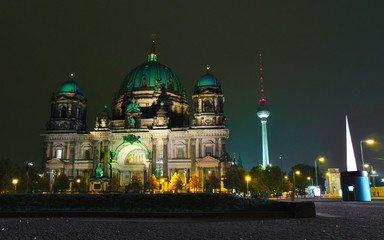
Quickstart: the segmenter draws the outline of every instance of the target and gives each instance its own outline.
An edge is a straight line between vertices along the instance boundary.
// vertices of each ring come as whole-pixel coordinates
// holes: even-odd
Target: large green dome
[[[207,73],[206,74],[202,76],[199,80],[197,84],[197,87],[206,86],[220,86],[220,84],[216,77],[211,74]]]
[[[68,81],[63,83],[59,88],[57,92],[59,93],[68,92],[78,93],[82,95],[83,93],[83,92],[79,85],[72,80],[70,80]]]
[[[132,92],[133,90],[148,89],[154,89],[161,88],[161,85],[163,85],[167,91],[175,92],[182,95],[184,94],[184,92],[181,84],[175,73],[168,67],[157,62],[157,58],[156,60],[151,60],[145,63],[140,65],[131,71],[125,78],[122,83],[120,87],[119,94],[121,95],[127,92]]]

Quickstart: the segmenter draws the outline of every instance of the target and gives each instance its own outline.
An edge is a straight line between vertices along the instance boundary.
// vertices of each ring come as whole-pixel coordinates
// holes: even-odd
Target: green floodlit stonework
[[[168,90],[184,95],[184,91],[179,80],[176,75],[171,69],[166,66],[161,64],[156,61],[151,61],[140,65],[131,71],[125,78],[122,83],[119,91],[120,95],[126,92],[130,92],[135,88],[147,88],[151,89],[160,90],[162,84],[167,90]]]
[[[133,99],[132,103],[128,106],[126,112],[131,111],[129,110],[133,109],[139,112],[141,111],[139,108],[139,107],[135,100]]]
[[[219,82],[216,78],[216,77],[211,74],[207,73],[208,74],[203,75],[200,79],[197,84],[197,86],[220,86]]]
[[[140,139],[139,141],[140,137],[141,136],[136,136],[131,134],[127,136],[122,137],[124,138],[124,143],[128,143],[127,142],[131,144],[136,143],[141,143]]]
[[[83,92],[81,88],[80,89],[79,85],[74,82],[75,81],[70,80],[66,82],[61,85],[58,90],[59,93],[64,92],[76,92],[82,94],[83,94]]]

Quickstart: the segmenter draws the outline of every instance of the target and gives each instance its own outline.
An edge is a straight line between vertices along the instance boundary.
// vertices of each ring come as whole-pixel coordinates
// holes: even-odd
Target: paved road
[[[316,201],[316,208],[318,214],[317,218],[301,219],[253,220],[242,219],[238,220],[196,219],[115,219],[105,218],[95,219],[73,218],[8,218],[0,219],[0,239],[91,239],[95,240],[100,239],[187,239],[323,239],[384,239],[384,201],[375,201],[368,203],[330,201]]]

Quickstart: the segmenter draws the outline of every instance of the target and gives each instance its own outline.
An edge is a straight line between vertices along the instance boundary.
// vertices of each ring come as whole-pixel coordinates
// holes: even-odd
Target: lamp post
[[[311,181],[311,185],[313,185],[313,180],[309,175],[307,178],[308,181]]]
[[[374,176],[372,175],[376,173],[377,172],[373,170],[373,168],[372,164],[364,164],[365,169],[366,168],[369,168],[369,166],[371,170],[372,184],[373,188],[375,188]]]
[[[280,158],[280,171],[281,175],[280,173],[281,177],[281,192],[280,199],[282,197],[283,193],[283,180],[282,165],[282,158],[280,155],[279,160]]]
[[[362,166],[364,172],[364,157],[362,144],[363,142],[369,144],[373,144],[375,141],[371,139],[367,139],[369,140],[361,140],[360,143],[361,156],[362,160]]]
[[[294,189],[293,194],[295,194],[295,175],[300,175],[300,171],[293,171],[293,175]]]
[[[13,178],[15,179],[12,179],[12,184],[13,184],[15,188],[15,193],[17,189],[17,185],[19,180],[17,178]]]
[[[316,182],[316,186],[318,186],[318,181],[317,166],[317,159],[315,159],[315,168]],[[324,157],[320,157],[318,160],[321,162],[322,162],[326,159]]]
[[[161,187],[163,191],[163,195],[164,193],[164,178],[161,178],[160,182],[161,180]]]
[[[251,177],[250,176],[246,176],[247,188],[247,196],[249,194],[248,191],[248,184],[251,179]]]
[[[27,186],[26,191],[28,194],[29,186],[29,168],[34,165],[33,164],[32,162],[28,162],[27,165]]]

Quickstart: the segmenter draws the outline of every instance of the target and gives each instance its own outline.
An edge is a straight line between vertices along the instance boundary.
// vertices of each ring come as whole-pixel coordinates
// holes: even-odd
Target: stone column
[[[68,141],[66,145],[66,150],[65,154],[64,159],[71,160],[71,153],[70,142]]]
[[[216,96],[214,99],[214,112],[219,112],[218,105],[218,99]]]
[[[53,154],[52,153],[52,143],[50,142],[45,143],[47,144],[46,155],[46,159],[51,159]]]
[[[110,153],[109,151],[110,141],[106,140],[104,142],[104,152],[103,156],[104,160],[103,172],[103,176],[109,178],[111,174],[110,161]]]
[[[226,140],[225,138],[221,138],[221,156],[220,156],[223,161],[225,160],[226,146]]]
[[[157,139],[153,138],[152,139],[152,160],[150,168],[150,172],[149,175],[154,174],[155,174],[156,167],[157,155],[157,150],[156,152],[157,144]]]
[[[164,177],[167,177],[168,175],[168,139],[166,138],[164,138],[162,139],[163,143],[163,173]]]
[[[72,151],[72,173],[71,173],[73,177],[76,177],[75,174],[76,169],[75,171],[76,154],[76,141],[72,141],[71,143]]]
[[[196,138],[195,140],[194,138],[190,140],[191,145],[190,150],[191,166],[191,173],[192,175],[196,175]]]
[[[94,142],[93,151],[93,160],[94,158],[93,169],[91,175],[91,177],[95,177],[96,176],[95,173],[97,166],[98,168],[100,154],[99,145],[100,145],[100,141],[95,140]]]

